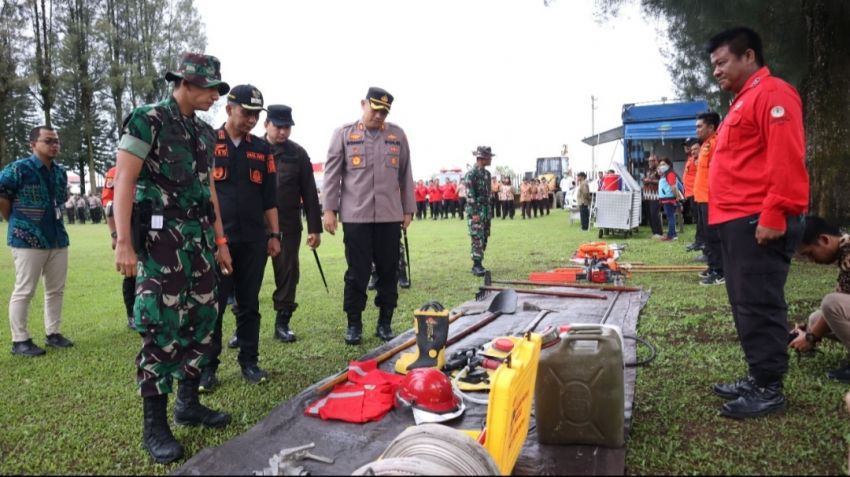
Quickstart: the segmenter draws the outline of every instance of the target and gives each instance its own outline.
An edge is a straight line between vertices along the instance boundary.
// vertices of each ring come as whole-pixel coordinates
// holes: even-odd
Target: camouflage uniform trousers
[[[211,345],[211,338],[217,319],[217,284],[213,251],[198,234],[181,234],[181,227],[176,227],[149,234],[146,256],[140,257],[136,282],[136,298],[134,309],[136,328],[143,336],[143,345],[136,359],[139,392],[143,398],[172,392],[173,377],[178,380],[199,378],[201,370],[208,362]]]
[[[471,256],[473,260],[483,260],[483,254],[487,247],[487,243],[490,233],[491,218],[489,208],[483,210],[473,211],[467,210],[467,221],[469,234],[471,238]],[[477,215],[479,219],[478,223],[473,223],[472,215]]]

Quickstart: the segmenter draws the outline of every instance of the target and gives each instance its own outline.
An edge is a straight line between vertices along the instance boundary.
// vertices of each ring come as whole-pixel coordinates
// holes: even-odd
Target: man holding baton
[[[366,305],[366,292],[373,261],[377,274],[375,305],[380,309],[376,334],[383,342],[393,339],[391,323],[398,296],[397,284],[398,280],[399,246],[401,230],[408,227],[416,208],[408,142],[404,131],[396,125],[385,122],[394,98],[384,89],[371,87],[361,102],[362,116],[358,121],[346,124],[335,131],[330,144],[326,166],[324,192],[324,229],[333,235],[337,228],[337,213],[344,226],[345,252],[348,268],[345,274],[344,309],[347,315],[348,325],[344,341],[350,345],[360,344],[362,337],[361,315]]]
[[[288,328],[291,318],[298,305],[295,301],[296,289],[299,279],[299,251],[302,232],[301,211],[303,206],[307,219],[308,237],[306,243],[313,251],[320,246],[322,229],[321,210],[310,157],[302,146],[289,139],[294,122],[292,116],[292,108],[285,105],[269,105],[265,122],[266,137],[277,165],[277,205],[279,226],[283,236],[280,254],[272,259],[276,286],[273,296],[274,308],[277,312],[275,326],[275,337],[283,342],[296,342],[296,335]]]

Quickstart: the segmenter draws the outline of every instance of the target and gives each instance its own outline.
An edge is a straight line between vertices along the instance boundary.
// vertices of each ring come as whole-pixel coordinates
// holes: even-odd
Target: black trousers
[[[377,277],[376,287],[377,293],[374,304],[378,307],[393,309],[397,306],[398,294],[397,288],[401,233],[400,222],[388,223],[343,223],[345,254],[348,267],[344,276],[344,293],[343,310],[348,314],[359,314],[365,309],[367,298],[367,287],[373,263]]]
[[[435,202],[434,201],[430,202],[430,209],[432,219],[434,220],[438,219],[441,214],[441,202],[439,201]]]
[[[699,210],[699,217],[702,228],[705,231],[704,252],[708,260],[707,266],[711,269],[723,273],[723,266],[721,242],[717,227],[708,225],[708,203],[696,203]]]
[[[462,221],[464,218],[464,214],[466,203],[466,198],[464,197],[460,197],[458,203],[458,211],[459,217]]]
[[[663,232],[660,214],[660,204],[658,200],[648,200],[648,222],[651,229],[653,235],[663,235]]]
[[[275,290],[272,295],[274,310],[279,311],[287,311],[291,313],[295,311],[298,305],[295,301],[296,295],[296,290],[300,277],[299,251],[302,235],[302,230],[294,230],[286,232],[282,241],[280,254],[272,259],[275,284]]]
[[[260,324],[259,295],[267,260],[267,242],[264,238],[263,241],[230,243],[229,248],[233,266],[233,274],[225,276],[219,272],[219,304],[218,317],[212,339],[211,353],[209,366],[216,369],[220,363],[219,357],[222,349],[222,323],[229,296],[235,296],[236,334],[240,347],[238,358],[239,365],[256,364],[259,356],[258,348]]]
[[[589,219],[590,213],[589,206],[585,205],[580,205],[579,208],[580,214],[581,228],[585,231],[589,229]]]
[[[705,244],[706,242],[704,222],[701,217],[704,214],[699,205],[695,200],[693,196],[687,199],[690,213],[696,225],[696,231],[694,241],[697,244]]]
[[[417,210],[416,215],[417,220],[422,220],[420,219],[426,218],[427,214],[426,209],[426,202],[422,201],[418,202],[416,202],[417,206]]]
[[[74,208],[68,208],[64,209],[66,210],[68,221],[69,224],[74,224],[76,215],[75,210]]]
[[[755,232],[758,221],[758,214],[724,223],[718,225],[721,242],[727,292],[736,328],[751,376],[762,386],[781,380],[788,369],[787,340],[788,336],[787,305],[785,301],[784,290],[792,256],[802,237],[803,223],[800,217],[788,218],[785,236],[764,245],[758,245],[755,239]]]
[[[513,219],[515,215],[515,209],[514,204],[512,200],[505,200],[501,201],[502,215],[503,220],[509,217]]]
[[[135,294],[135,277],[125,277],[122,282],[122,292],[123,300],[127,317],[133,317],[134,315],[133,308],[134,310]]]

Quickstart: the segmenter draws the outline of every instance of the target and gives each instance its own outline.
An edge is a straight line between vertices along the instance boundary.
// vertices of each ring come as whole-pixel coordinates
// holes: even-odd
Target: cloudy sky
[[[618,18],[604,24],[595,21],[593,0],[556,0],[547,8],[541,0],[224,0],[201,0],[196,3],[206,24],[208,52],[221,58],[223,78],[232,85],[250,83],[262,90],[267,104],[287,104],[293,107],[295,124],[291,138],[306,148],[314,162],[324,162],[333,129],[360,116],[359,102],[370,86],[382,86],[396,97],[388,120],[402,126],[409,138],[415,179],[426,178],[443,168],[462,167],[472,162],[472,151],[479,145],[489,145],[497,155],[493,165],[508,165],[517,173],[533,170],[536,157],[559,155],[562,145],[567,143],[574,170],[590,169],[592,149],[579,141],[591,133],[591,95],[597,96],[596,132],[618,126],[623,103],[653,101],[676,96],[662,55],[664,25],[644,18],[636,7],[626,8]],[[613,158],[622,159],[622,150],[611,143],[596,148],[597,167],[605,168]],[[216,127],[225,120],[224,108],[216,112]]]

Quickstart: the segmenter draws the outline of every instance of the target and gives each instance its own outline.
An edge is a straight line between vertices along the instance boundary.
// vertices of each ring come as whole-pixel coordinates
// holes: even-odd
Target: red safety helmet
[[[419,368],[409,371],[402,381],[396,394],[395,405],[403,408],[413,407],[432,413],[441,414],[450,413],[458,411],[462,403],[461,398],[454,393],[450,379],[442,372],[434,368]]]

